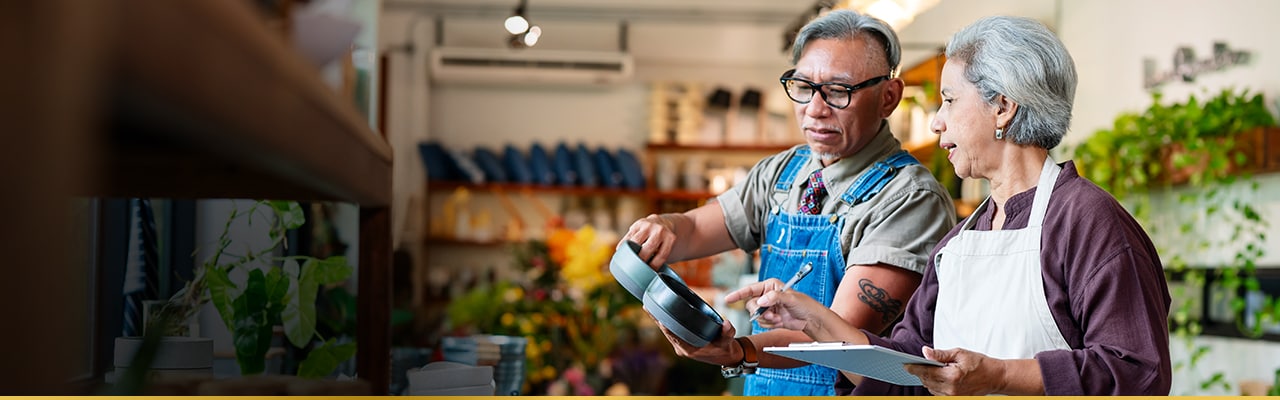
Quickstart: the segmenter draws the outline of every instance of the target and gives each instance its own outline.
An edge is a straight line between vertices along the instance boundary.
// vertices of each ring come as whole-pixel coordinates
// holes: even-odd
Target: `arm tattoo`
[[[892,322],[902,310],[902,302],[891,297],[885,289],[875,286],[871,280],[864,278],[859,280],[859,286],[861,291],[858,295],[859,299],[874,310],[882,314],[881,318],[884,323]]]

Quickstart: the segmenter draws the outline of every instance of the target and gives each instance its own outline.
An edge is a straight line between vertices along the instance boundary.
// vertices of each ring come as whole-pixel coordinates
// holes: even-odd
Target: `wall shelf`
[[[705,151],[728,152],[780,152],[794,147],[797,143],[789,144],[759,144],[741,145],[719,144],[681,144],[651,143],[646,145],[646,149],[650,151]]]
[[[461,188],[472,190],[492,192],[535,193],[542,193],[581,196],[645,196],[647,191],[634,189],[620,188],[565,186],[522,184],[514,183],[493,183],[477,184],[469,182],[449,181],[430,181],[428,185],[430,191],[437,191],[446,192]]]

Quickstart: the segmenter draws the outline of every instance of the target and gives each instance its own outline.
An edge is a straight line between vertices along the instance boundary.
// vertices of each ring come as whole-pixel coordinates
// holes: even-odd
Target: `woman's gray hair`
[[[1032,19],[1020,17],[996,16],[983,18],[954,34],[946,49],[946,58],[966,63],[965,78],[975,85],[986,102],[995,106],[997,95],[1002,94],[1019,105],[1018,110],[1008,126],[1004,127],[1005,135],[1018,144],[1029,144],[1051,150],[1059,144],[1069,128],[1077,79],[1074,63],[1063,43],[1044,25]]]
[[[799,60],[805,47],[811,39],[851,39],[864,32],[874,38],[876,43],[883,46],[884,55],[891,75],[895,74],[899,66],[901,55],[901,48],[898,37],[890,25],[877,18],[846,9],[831,11],[811,21],[801,28],[793,42],[791,64],[795,65]]]

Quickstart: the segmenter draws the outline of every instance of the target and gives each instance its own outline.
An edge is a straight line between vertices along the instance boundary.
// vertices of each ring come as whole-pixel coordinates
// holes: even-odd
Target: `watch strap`
[[[740,376],[744,374],[754,374],[758,365],[757,351],[752,341],[746,336],[734,338],[743,351],[743,358],[737,365],[729,366],[722,366],[721,369],[722,376],[726,378],[732,378]]]
[[[757,350],[752,341],[745,336],[735,338],[735,339],[743,349],[744,355],[740,365],[750,371],[744,371],[744,373],[753,373],[759,363],[758,361]]]

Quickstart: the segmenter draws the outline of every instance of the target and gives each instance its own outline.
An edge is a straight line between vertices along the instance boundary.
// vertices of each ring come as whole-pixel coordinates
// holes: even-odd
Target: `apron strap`
[[[1037,227],[1042,226],[1047,209],[1048,203],[1061,168],[1051,156],[1047,156],[1043,166],[1042,170],[1033,201],[1031,213],[1028,222],[1028,227]]]
[[[861,174],[841,197],[841,201],[851,206],[859,204],[872,198],[882,190],[896,175],[901,168],[911,165],[921,163],[904,150],[900,151],[891,155],[884,160],[876,162],[866,171]]]
[[[800,169],[807,163],[810,153],[810,149],[808,145],[803,145],[793,154],[775,181],[774,192],[785,192],[789,191]]]

